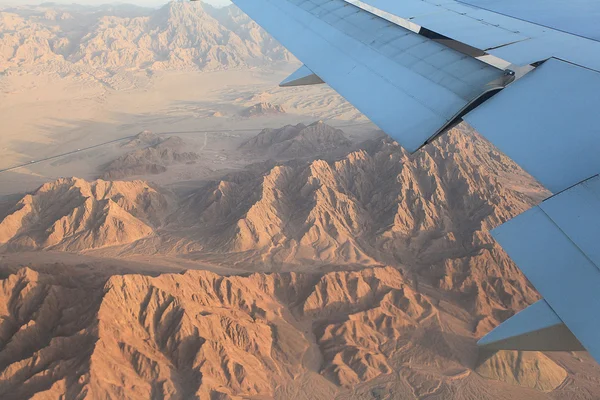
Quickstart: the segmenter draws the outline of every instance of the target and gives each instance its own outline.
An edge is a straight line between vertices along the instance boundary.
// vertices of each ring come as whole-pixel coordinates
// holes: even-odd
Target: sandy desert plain
[[[411,156],[326,85],[281,89],[277,84],[301,64],[234,7],[218,9],[202,3],[172,2],[157,10],[125,5],[91,7],[52,4],[0,7],[0,383],[0,399],[430,399],[600,399],[600,367],[585,353],[501,352],[481,355],[475,341],[494,327],[540,297],[489,234],[489,230],[541,201],[549,193],[472,129],[463,125]]]

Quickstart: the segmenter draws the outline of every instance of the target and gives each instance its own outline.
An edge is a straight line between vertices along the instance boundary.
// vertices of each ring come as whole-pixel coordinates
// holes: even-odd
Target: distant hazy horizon
[[[158,7],[169,2],[169,0],[91,0],[0,0],[0,5],[32,5],[46,3],[50,2],[66,4],[98,5],[107,4],[134,4],[139,6]],[[225,6],[231,4],[230,0],[201,0],[215,6]]]

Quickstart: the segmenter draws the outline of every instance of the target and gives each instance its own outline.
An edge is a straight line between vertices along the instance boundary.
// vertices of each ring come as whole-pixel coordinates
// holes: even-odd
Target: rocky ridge
[[[161,143],[163,139],[158,135],[149,130],[144,130],[136,135],[121,146],[121,147],[126,148],[133,148],[144,147],[155,146]]]
[[[124,182],[109,182],[101,180],[89,182],[76,178],[65,178],[44,185],[34,192],[23,197],[0,223],[0,244],[13,250],[24,249],[50,249],[68,251],[79,251],[131,243],[154,234],[154,229],[163,222],[169,207],[168,197],[142,181]]]
[[[277,159],[308,158],[316,158],[323,155],[342,154],[347,153],[351,148],[352,142],[346,138],[342,130],[333,127],[321,121],[308,125],[301,124],[293,125],[288,125],[278,129],[265,129],[256,136],[247,141],[241,145],[241,149],[257,152],[265,152],[271,157]]]
[[[150,71],[173,70],[213,70],[263,65],[276,61],[289,59],[288,53],[276,42],[245,15],[232,6],[222,11],[200,2],[174,1],[157,10],[126,6],[83,7],[48,4],[35,7],[22,7],[0,10],[0,64],[5,68],[4,73],[17,73],[26,69],[83,75],[90,75],[109,83],[114,75],[126,70],[146,70]]]
[[[487,232],[492,228],[529,208],[546,194],[545,190],[525,174],[521,169],[473,132],[464,130],[453,132],[415,155],[409,155],[394,142],[386,138],[369,141],[337,161],[320,160],[277,164],[266,163],[240,174],[233,174],[205,188],[189,200],[183,212],[189,229],[200,226],[204,252],[227,253],[229,261],[237,253],[245,263],[257,263],[292,268],[329,265],[353,267],[385,264],[406,266],[415,272],[415,278],[442,290],[459,294],[471,303],[477,318],[473,328],[481,334],[537,298],[520,272]],[[537,193],[537,199],[522,193]]]
[[[246,117],[248,118],[269,115],[285,114],[286,112],[284,108],[280,105],[276,105],[266,102],[262,102],[251,106],[241,111],[240,114],[242,117]]]
[[[196,162],[200,157],[196,152],[185,151],[185,143],[180,137],[174,136],[169,137],[163,140],[150,132],[142,132],[124,146],[129,147],[133,147],[137,144],[141,145],[150,144],[149,146],[132,151],[121,156],[104,166],[104,171],[101,179],[110,180],[122,179],[131,176],[139,175],[158,174],[166,172],[169,165],[177,164],[192,163]]]
[[[561,384],[560,376],[566,377],[564,369],[544,355],[528,355],[528,365],[509,384],[484,379],[473,371],[474,338],[459,339],[464,330],[459,319],[434,305],[435,300],[415,291],[395,268],[380,268],[325,274],[319,276],[293,273],[224,277],[205,271],[189,271],[183,274],[166,274],[155,278],[139,275],[112,276],[107,280],[81,281],[81,277],[56,276],[24,268],[1,281],[0,333],[1,394],[4,399],[37,398],[75,398],[170,399],[238,398],[256,396],[279,398],[341,394],[358,383],[366,383],[386,393],[413,393],[418,397],[435,394],[448,399],[462,399],[459,388],[469,387],[473,393],[500,399],[542,398],[537,390],[554,390]],[[445,328],[432,334],[434,326]],[[387,381],[395,384],[380,386]]]
[[[537,200],[526,193],[537,193],[540,199],[546,192],[513,163],[473,132],[455,131],[414,156],[407,154],[394,142],[386,138],[370,140],[336,161],[313,160],[258,164],[209,184],[179,202],[179,207],[170,208],[170,195],[141,182],[87,182],[75,179],[57,181],[20,200],[0,223],[0,240],[5,250],[27,248],[78,251],[95,250],[110,256],[119,255],[178,254],[250,270],[286,270],[352,269],[389,264],[409,271],[417,286],[421,283],[460,297],[473,315],[473,330],[481,335],[538,298],[515,265],[486,231],[532,206]]]

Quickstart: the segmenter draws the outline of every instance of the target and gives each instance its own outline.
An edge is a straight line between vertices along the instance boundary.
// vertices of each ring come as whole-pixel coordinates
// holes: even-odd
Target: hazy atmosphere
[[[122,4],[133,4],[145,7],[160,7],[170,2],[166,0],[132,0],[128,1],[94,0],[80,0],[76,1],[68,0],[56,0],[51,3],[62,4],[74,4],[98,6],[98,5],[109,4],[117,5]],[[0,0],[0,5],[8,5],[12,6],[27,5],[40,5],[48,2],[37,0]],[[217,6],[226,6],[232,3],[228,0],[206,0],[205,3]]]
[[[237,8],[224,2],[131,2],[151,9],[81,0],[77,4],[16,1],[0,8],[0,399],[422,399],[589,400],[600,398],[600,368],[586,352],[553,353],[505,351],[481,355],[476,340],[541,297],[488,231],[543,200],[550,192],[465,123],[411,155],[327,85],[280,88],[279,83],[302,65],[296,58]]]

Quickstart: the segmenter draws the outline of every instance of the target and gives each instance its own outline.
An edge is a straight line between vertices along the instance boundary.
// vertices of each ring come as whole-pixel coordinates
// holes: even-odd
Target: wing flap
[[[417,33],[421,27],[495,56],[509,63],[521,66],[542,61],[554,57],[600,71],[600,42],[580,35],[577,25],[572,23],[567,27],[552,24],[553,29],[537,24],[536,15],[532,14],[523,19],[484,9],[486,0],[476,0],[465,2],[446,0],[442,2],[430,0],[346,0],[398,24],[411,26]],[[595,3],[592,18],[584,17],[587,22],[586,29],[597,36],[597,24],[589,24],[600,7]],[[513,6],[519,8],[528,8],[526,3],[515,0]],[[536,7],[544,8],[548,2],[543,0],[535,0]],[[565,6],[577,9],[580,5],[572,5],[568,2],[563,2]],[[593,3],[593,0],[577,0],[582,2]],[[554,15],[558,21],[564,15]]]
[[[600,321],[596,317],[600,304],[600,270],[594,262],[598,253],[592,246],[594,240],[597,244],[598,236],[588,237],[598,231],[600,203],[600,179],[595,177],[561,193],[499,227],[494,230],[492,234],[545,299],[549,305],[595,359],[600,362],[600,343],[597,339],[600,328]]]
[[[385,0],[347,0],[354,4],[358,4],[362,7],[369,6],[409,21],[417,25],[431,30],[437,33],[477,48],[483,50],[529,39],[530,37],[515,29],[507,29],[499,24],[490,24],[480,19],[472,18],[469,14],[479,9],[461,3],[448,1],[442,4],[437,4],[420,0],[405,0],[401,1]]]
[[[494,351],[503,350],[536,351],[580,351],[585,349],[545,300],[540,300],[507,320],[485,336],[477,343],[481,349]]]
[[[600,177],[595,176],[543,202],[539,206],[554,222],[561,230],[594,264],[600,268]]]

